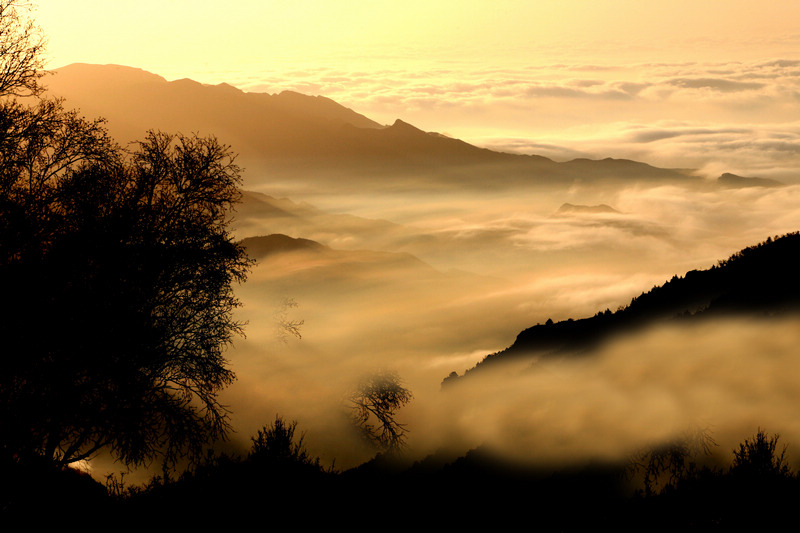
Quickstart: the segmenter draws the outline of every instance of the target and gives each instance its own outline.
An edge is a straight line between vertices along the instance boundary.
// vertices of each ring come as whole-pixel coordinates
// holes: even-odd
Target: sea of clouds
[[[470,64],[454,63],[409,69],[348,70],[334,67],[289,68],[278,64],[247,75],[234,72],[223,75],[231,83],[247,91],[273,93],[288,90],[328,97],[381,123],[392,124],[398,117],[427,131],[436,131],[494,149],[543,155],[558,160],[613,157],[640,160],[657,166],[700,169],[704,175],[715,177],[724,172],[797,181],[796,163],[800,149],[800,59],[772,59],[759,61],[706,63],[562,64],[478,68]]]
[[[689,270],[709,267],[738,250],[772,236],[800,229],[800,60],[767,60],[750,62],[540,66],[480,69],[458,63],[427,69],[274,68],[245,76],[231,72],[224,79],[245,90],[271,93],[289,90],[326,96],[386,125],[396,118],[486,147],[567,160],[577,157],[633,159],[664,167],[697,169],[700,176],[713,178],[725,172],[783,180],[789,187],[691,190],[679,186],[575,187],[566,191],[448,191],[360,196],[331,189],[310,193],[298,179],[296,196],[287,190],[282,208],[303,200],[321,211],[279,221],[257,218],[238,220],[243,237],[277,232],[315,240],[336,250],[323,255],[293,254],[260,260],[247,283],[236,289],[244,304],[236,316],[247,322],[246,335],[226,353],[239,379],[224,395],[235,431],[228,445],[246,451],[251,434],[278,415],[297,420],[312,454],[346,469],[370,458],[376,452],[358,439],[348,418],[347,394],[363,375],[386,369],[398,372],[415,397],[397,416],[409,429],[409,450],[414,458],[448,447],[459,453],[483,444],[516,459],[550,463],[598,459],[619,460],[650,444],[664,442],[693,427],[710,428],[722,455],[761,426],[781,433],[790,445],[800,446],[797,405],[797,318],[769,321],[746,320],[649,331],[606,347],[597,356],[579,361],[540,361],[497,370],[447,393],[440,390],[441,380],[451,371],[463,372],[489,353],[508,347],[520,330],[549,319],[579,318],[629,303],[630,298]],[[612,206],[617,212],[558,216],[558,207],[563,203]],[[301,339],[275,334],[276,316],[303,322]],[[280,307],[287,297],[298,307]]]

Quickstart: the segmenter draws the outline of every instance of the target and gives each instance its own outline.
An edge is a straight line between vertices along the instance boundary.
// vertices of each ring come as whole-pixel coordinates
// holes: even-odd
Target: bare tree
[[[353,421],[366,439],[383,451],[394,452],[404,448],[407,430],[405,425],[400,423],[395,419],[396,411],[411,401],[413,395],[410,390],[404,387],[398,375],[391,371],[384,371],[363,378],[349,398],[351,404]]]
[[[303,319],[298,320],[289,318],[289,310],[298,307],[298,303],[292,298],[284,297],[281,300],[274,314],[276,336],[282,343],[288,343],[288,337],[292,336],[298,339],[303,338],[300,330],[304,323]]]
[[[670,487],[675,488],[678,483],[694,475],[697,471],[697,462],[701,455],[709,456],[712,448],[717,445],[707,428],[695,428],[686,431],[677,438],[672,441],[659,446],[646,448],[635,454],[630,460],[629,471],[632,475],[641,474],[644,487],[644,493],[648,496],[654,495]]]
[[[31,9],[30,3],[18,0],[0,0],[0,96],[23,96],[36,95],[41,92],[41,88],[38,84],[38,80],[44,75],[42,54],[45,46],[45,40],[40,31],[31,18],[27,16]]]

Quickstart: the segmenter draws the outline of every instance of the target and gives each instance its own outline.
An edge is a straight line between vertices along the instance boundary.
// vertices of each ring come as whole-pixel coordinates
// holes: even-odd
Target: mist
[[[520,331],[548,320],[576,319],[619,308],[644,291],[691,270],[708,268],[741,249],[800,228],[800,186],[794,173],[796,124],[780,113],[795,97],[778,89],[789,84],[797,64],[793,61],[724,65],[650,65],[635,69],[563,66],[527,72],[537,80],[504,84],[507,94],[486,85],[453,86],[449,109],[463,117],[483,106],[494,113],[473,115],[474,132],[514,151],[554,156],[628,157],[680,171],[666,171],[636,163],[610,160],[557,163],[539,158],[491,154],[401,122],[387,128],[331,101],[299,95],[253,95],[225,86],[207,87],[187,81],[174,82],[130,68],[77,66],[60,71],[61,80],[94,112],[109,116],[110,132],[124,140],[146,126],[226,133],[242,155],[244,195],[230,226],[238,240],[279,233],[318,244],[252,251],[257,261],[247,282],[235,289],[243,304],[236,317],[245,323],[246,338],[236,340],[226,353],[239,380],[223,394],[234,432],[226,446],[244,454],[253,434],[279,415],[297,422],[311,453],[340,469],[355,466],[373,457],[376,450],[360,440],[348,417],[347,395],[362,376],[381,370],[396,371],[415,397],[397,416],[409,428],[409,459],[443,449],[459,453],[484,444],[504,455],[528,461],[550,462],[622,457],[640,446],[673,437],[694,422],[702,386],[681,391],[657,380],[689,372],[690,362],[666,372],[642,369],[642,385],[634,387],[622,368],[636,350],[621,343],[581,362],[546,361],[506,378],[472,380],[460,390],[440,391],[442,380],[452,372],[462,373],[490,354],[510,346]],[[728,328],[762,330],[781,339],[796,323],[719,325],[703,333],[657,332],[636,341],[653,353],[653,370],[668,363],[670,353],[692,354],[696,335],[724,339]],[[738,441],[750,435],[746,389],[730,387],[731,413],[707,412],[716,438]],[[544,132],[558,116],[563,126],[541,138],[531,129],[514,138],[515,125],[494,119],[521,109],[513,101],[539,106],[517,116]],[[138,94],[123,81],[130,78],[147,87],[153,106],[133,114],[120,95]],[[216,106],[171,113],[172,101],[212,96]],[[92,71],[120,90],[80,92],[80,82]],[[776,178],[784,184],[754,180],[727,186],[715,178],[730,170],[742,176]],[[734,113],[740,104],[764,99],[764,122],[752,125],[753,113]],[[754,334],[733,349],[760,353],[760,339]],[[695,98],[703,104],[700,115],[673,115]],[[281,320],[301,325],[298,339],[279,329]],[[434,106],[430,120],[458,127]],[[298,114],[321,114],[307,129]],[[486,89],[479,106],[467,96]],[[772,428],[791,438],[795,429]],[[624,78],[639,71],[639,81]]]
[[[457,189],[435,197],[408,192],[401,195],[298,194],[297,200],[254,195],[241,207],[237,224],[250,235],[277,233],[317,240],[329,249],[275,253],[260,258],[247,283],[237,289],[244,304],[238,315],[247,322],[246,335],[228,354],[239,379],[224,395],[233,412],[234,444],[246,450],[251,435],[278,414],[298,421],[310,451],[328,463],[347,469],[369,459],[376,451],[359,440],[348,417],[347,396],[360,377],[384,369],[396,371],[415,397],[397,416],[409,428],[409,457],[421,458],[443,448],[458,453],[483,445],[506,457],[545,464],[592,460],[619,460],[644,446],[668,440],[695,426],[708,427],[723,454],[760,426],[781,433],[789,444],[800,439],[791,411],[797,383],[793,381],[798,335],[798,320],[743,320],[655,330],[607,345],[597,354],[579,359],[527,360],[467,379],[454,388],[441,391],[441,380],[453,371],[462,373],[487,355],[509,346],[521,330],[544,321],[579,318],[628,304],[631,298],[689,270],[708,268],[742,248],[800,227],[799,187],[691,191],[675,186],[613,188],[578,187],[565,192],[518,190],[482,195]],[[617,212],[563,214],[557,210],[566,201],[589,205],[608,204]],[[278,335],[276,315],[304,321],[300,339]],[[265,205],[280,205],[285,215],[265,217]],[[294,299],[297,308],[282,309],[284,298]]]
[[[689,429],[705,428],[718,444],[717,454],[728,456],[735,445],[756,432],[757,427],[780,433],[793,461],[800,457],[797,445],[800,428],[795,407],[798,400],[798,371],[797,343],[800,337],[798,316],[782,320],[735,319],[688,326],[665,326],[613,341],[593,355],[581,358],[539,359],[506,364],[483,375],[471,376],[441,394],[430,409],[420,409],[418,425],[423,435],[444,434],[469,446],[484,444],[503,456],[543,464],[568,464],[574,461],[621,461],[643,447],[676,440]],[[442,444],[419,436],[418,444]]]

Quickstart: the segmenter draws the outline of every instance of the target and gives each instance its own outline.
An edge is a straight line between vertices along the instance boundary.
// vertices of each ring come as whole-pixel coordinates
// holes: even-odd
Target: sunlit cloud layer
[[[346,205],[361,217],[336,215],[285,199],[271,201],[290,216],[266,220],[245,209],[249,234],[277,232],[315,239],[337,250],[324,253],[299,253],[263,258],[240,293],[245,303],[240,316],[248,321],[247,337],[229,355],[240,376],[226,398],[236,413],[237,442],[246,447],[246,437],[277,412],[298,419],[314,452],[344,467],[370,458],[372,451],[357,440],[347,419],[346,393],[363,374],[385,369],[397,371],[416,398],[401,414],[411,431],[412,453],[421,456],[449,446],[460,452],[485,443],[508,456],[534,461],[618,459],[646,444],[674,437],[693,425],[709,426],[723,451],[761,426],[783,433],[790,442],[800,441],[800,428],[784,405],[791,405],[796,384],[783,369],[795,367],[797,320],[773,322],[746,321],[701,328],[657,331],[610,346],[598,357],[576,362],[541,361],[532,368],[502,370],[452,391],[440,392],[440,381],[453,370],[461,373],[488,354],[509,346],[519,331],[548,319],[580,318],[628,304],[631,298],[690,270],[708,268],[742,248],[800,227],[800,187],[690,190],[678,186],[636,187],[617,189],[583,187],[564,192],[534,192],[499,198],[454,190],[445,199],[423,195],[399,197],[322,195],[333,205]],[[304,320],[302,340],[280,341],[275,334],[275,311],[286,296],[298,302],[290,318]],[[611,205],[617,212],[559,213],[562,202]],[[761,376],[752,386],[744,386],[752,375]]]
[[[466,445],[486,444],[508,456],[547,464],[585,460],[623,460],[645,446],[679,437],[688,428],[706,429],[720,447],[713,450],[722,461],[730,462],[730,448],[761,426],[780,432],[785,442],[800,442],[800,429],[793,408],[797,400],[798,335],[797,318],[782,321],[736,320],[682,328],[674,326],[656,329],[609,345],[598,355],[589,359],[525,361],[499,368],[464,382],[434,402],[420,422],[431,436],[444,431],[452,441],[458,434]],[[800,455],[796,445],[788,450],[793,461]]]
[[[500,150],[541,154],[561,161],[577,157],[614,157],[635,159],[666,167],[696,168],[709,175],[727,172],[795,180],[800,140],[800,60],[781,59],[756,62],[605,65],[553,65],[526,68],[466,69],[343,71],[327,68],[251,73],[230,80],[247,91],[276,92],[287,90],[327,96],[365,115],[388,124],[399,118],[430,131],[437,131]]]

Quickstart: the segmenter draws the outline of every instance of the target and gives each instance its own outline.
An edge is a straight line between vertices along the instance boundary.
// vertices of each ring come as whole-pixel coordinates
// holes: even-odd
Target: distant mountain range
[[[730,315],[767,316],[800,310],[800,278],[797,267],[797,260],[800,255],[800,233],[795,232],[746,248],[706,270],[693,270],[681,277],[675,276],[664,284],[633,298],[629,305],[614,312],[607,309],[589,318],[539,324],[521,332],[511,346],[499,352],[487,356],[464,375],[469,374],[494,363],[515,357],[576,355],[587,353],[614,336],[628,333],[638,328],[679,320],[693,320]],[[452,373],[444,382],[451,382],[458,377]]]
[[[327,98],[286,91],[277,94],[247,93],[226,84],[210,86],[186,79],[169,82],[163,78],[139,69],[115,65],[74,64],[56,70],[44,81],[50,93],[65,98],[68,107],[77,107],[88,117],[104,116],[110,133],[122,144],[141,139],[148,129],[216,136],[239,154],[239,162],[245,169],[246,186],[266,184],[273,180],[298,179],[330,184],[333,179],[337,187],[362,188],[366,186],[428,188],[457,185],[464,187],[493,188],[524,185],[565,187],[575,183],[624,182],[703,184],[703,180],[683,170],[664,169],[633,161],[613,159],[594,160],[582,159],[561,163],[540,156],[503,153],[481,148],[437,133],[425,132],[399,119],[389,126],[382,125]],[[763,182],[726,179],[725,186],[768,185]],[[403,179],[387,181],[387,177]]]

